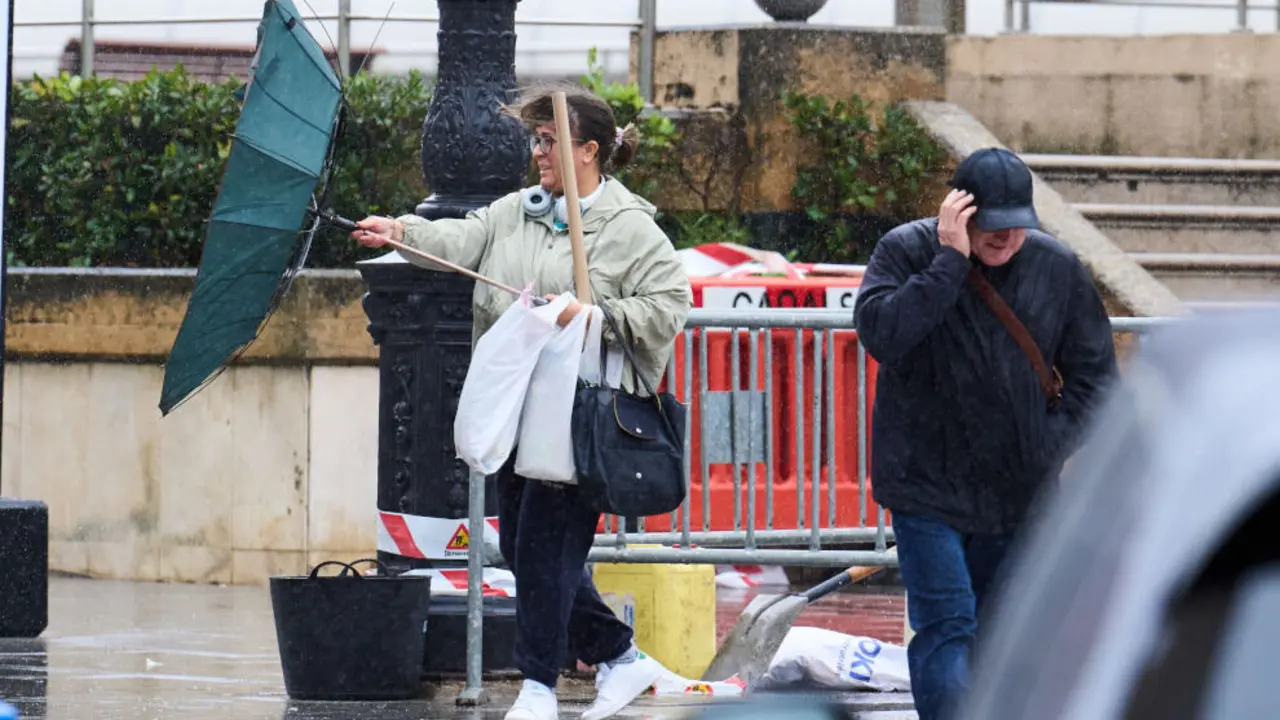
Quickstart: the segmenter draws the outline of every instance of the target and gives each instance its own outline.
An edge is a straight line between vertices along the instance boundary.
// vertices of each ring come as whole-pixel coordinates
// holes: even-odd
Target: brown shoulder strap
[[[971,266],[968,278],[971,285],[980,297],[1000,320],[1029,359],[1039,380],[1047,400],[1054,403],[1060,395],[1061,384],[1047,365],[1038,347],[1016,315],[976,266]]]

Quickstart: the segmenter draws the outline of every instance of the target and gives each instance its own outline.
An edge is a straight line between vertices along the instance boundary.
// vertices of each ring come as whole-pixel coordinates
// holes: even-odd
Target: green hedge
[[[214,206],[239,111],[236,79],[209,85],[178,69],[130,82],[63,75],[15,84],[11,89],[12,124],[8,144],[9,193],[4,221],[9,264],[15,266],[195,267],[199,264],[208,215]],[[864,260],[880,231],[859,220],[910,215],[926,184],[941,171],[945,154],[902,110],[891,107],[880,114],[857,96],[840,99],[789,93],[780,98],[795,132],[811,146],[801,161],[792,195],[805,227],[768,230],[758,242],[815,262]],[[359,75],[350,82],[331,196],[336,212],[349,218],[408,212],[430,193],[421,178],[420,136],[432,89],[419,73],[398,77]],[[593,50],[580,83],[611,103],[619,122],[639,124],[643,140],[636,162],[619,175],[628,186],[646,196],[686,175],[682,163],[704,161],[705,148],[693,147],[667,116],[642,113],[643,104],[636,85],[608,82]],[[744,217],[735,211],[658,213],[677,246],[726,241],[752,243]],[[347,267],[378,252],[360,248],[332,229],[316,239],[307,267]]]
[[[8,144],[8,192],[4,229],[10,265],[69,266],[189,267],[198,266],[207,219],[215,202],[239,109],[234,93],[241,81],[207,84],[181,70],[152,73],[134,82],[64,75],[18,83],[11,88],[12,122]],[[420,176],[419,139],[431,88],[417,73],[399,78],[359,75],[348,90],[349,110],[339,147],[357,149],[341,155],[333,176],[335,209],[348,217],[406,211],[427,196]],[[338,234],[329,234],[314,243],[311,267],[347,266],[364,255]]]

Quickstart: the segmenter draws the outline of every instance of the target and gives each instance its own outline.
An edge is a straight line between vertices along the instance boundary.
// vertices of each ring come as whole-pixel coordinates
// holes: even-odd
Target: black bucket
[[[334,561],[321,562],[307,576],[277,576],[269,579],[279,649],[286,691],[290,698],[298,700],[399,700],[415,698],[420,691],[426,624],[430,604],[430,576],[363,576],[352,566],[366,562],[377,563],[385,574],[385,566],[376,560],[360,560],[350,564]],[[319,576],[319,569],[328,565],[342,566],[342,572],[335,576]]]

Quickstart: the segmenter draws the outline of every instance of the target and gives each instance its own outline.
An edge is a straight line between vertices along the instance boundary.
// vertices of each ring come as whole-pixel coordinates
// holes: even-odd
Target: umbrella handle
[[[514,287],[487,277],[466,268],[394,240],[386,239],[385,243],[402,253],[416,256],[422,259],[444,267],[463,275],[518,296],[522,294],[520,290]],[[309,210],[310,214],[327,222],[332,225],[341,229],[353,232],[360,229],[355,222],[329,212],[323,212],[315,210]],[[531,299],[533,306],[542,306],[549,303],[545,298],[535,296]]]

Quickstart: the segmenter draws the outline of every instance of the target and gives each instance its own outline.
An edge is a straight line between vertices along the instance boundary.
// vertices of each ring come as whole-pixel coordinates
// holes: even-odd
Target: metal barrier
[[[686,424],[686,503],[664,525],[670,530],[648,531],[642,519],[631,533],[618,518],[605,517],[606,532],[598,534],[588,562],[783,565],[834,567],[896,565],[896,557],[887,550],[893,531],[886,527],[884,508],[871,508],[868,499],[869,357],[854,331],[852,313],[847,310],[695,310],[691,312],[666,372],[666,387],[691,408],[690,422]],[[778,460],[774,439],[775,395],[783,390],[775,381],[774,338],[788,338],[795,368],[793,407],[782,407],[795,420],[793,454],[797,511],[794,530],[774,527],[785,519],[774,515],[777,486],[791,482],[774,474]],[[468,552],[468,631],[467,684],[458,701],[464,704],[483,703],[482,652],[484,545],[473,541]],[[853,350],[855,383],[853,395],[856,399],[856,477],[841,481],[838,418],[849,409],[836,406],[838,372],[849,372],[836,350]],[[730,464],[734,530],[713,530],[714,464]],[[729,388],[711,388],[708,348],[718,335],[730,337]],[[483,537],[485,477],[471,474],[469,528],[473,538]],[[1143,334],[1176,318],[1112,318],[1114,332]],[[857,526],[840,527],[841,501],[851,491],[857,492]],[[743,339],[750,345],[745,388],[740,346]],[[849,550],[830,547],[873,543],[874,550]],[[700,504],[700,530],[694,530],[694,503]],[[763,498],[763,529],[756,527],[761,494]],[[662,548],[632,548],[633,544],[661,544]],[[803,372],[807,359],[815,370],[808,378]],[[695,424],[699,433],[696,450],[692,441]],[[807,442],[805,427],[817,428]],[[869,511],[875,514],[874,524],[866,524]],[[762,339],[771,351],[760,353]],[[764,464],[763,481],[755,471]],[[811,411],[798,402],[812,401]],[[826,498],[825,524],[821,503]]]
[[[14,27],[81,27],[81,74],[88,77],[94,74],[95,29],[100,26],[128,26],[194,24],[259,23],[260,16],[211,15],[195,17],[101,18],[96,15],[96,0],[81,0],[81,17],[76,20],[15,21]],[[625,21],[546,18],[516,19],[516,26],[600,27],[636,28],[640,31],[638,62],[641,94],[646,101],[652,101],[652,77],[654,37],[656,24],[656,0],[638,0],[638,19]],[[303,20],[336,23],[336,51],[340,73],[345,77],[350,66],[351,50],[351,28],[353,23],[432,23],[438,21],[438,16],[393,14],[379,15],[352,13],[351,0],[338,0],[336,14],[303,13]],[[305,2],[302,7],[311,10]],[[123,1],[112,4],[126,5]]]
[[[1224,2],[1197,2],[1190,0],[1183,2],[1172,0],[1162,2],[1154,0],[1073,0],[1005,0],[1004,15],[1004,29],[1006,33],[1025,33],[1030,31],[1030,8],[1033,3],[1059,6],[1067,4],[1077,4],[1091,7],[1106,6],[1146,8],[1209,10],[1233,10],[1236,15],[1236,23],[1235,32],[1249,32],[1249,11],[1268,10],[1276,13],[1276,29],[1280,31],[1280,3],[1264,4],[1251,3],[1247,0],[1228,0]],[[1015,5],[1019,8],[1018,17],[1015,25]]]

